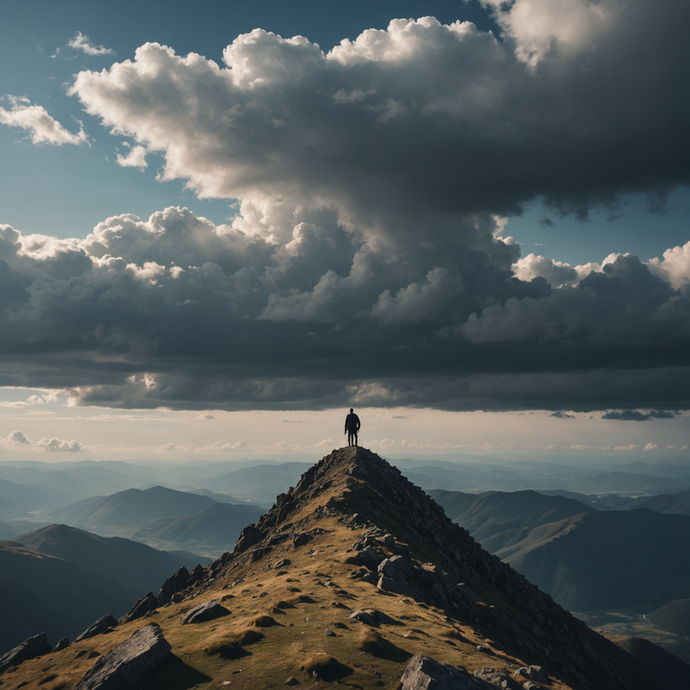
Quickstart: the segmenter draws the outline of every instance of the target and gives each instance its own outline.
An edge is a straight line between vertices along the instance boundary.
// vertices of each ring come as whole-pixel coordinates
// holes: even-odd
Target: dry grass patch
[[[460,641],[466,642],[468,641],[458,630],[454,629],[443,629],[440,634],[441,637],[449,638]]]
[[[280,625],[275,619],[270,616],[266,615],[259,615],[248,622],[249,626],[262,628],[274,626]]]
[[[372,654],[376,652],[380,647],[381,639],[377,632],[371,628],[367,628],[362,630],[357,640],[356,644],[357,648],[364,652]]]
[[[317,678],[332,682],[351,674],[354,670],[340,662],[334,657],[325,653],[317,653],[307,659],[301,669],[311,676]]]
[[[214,641],[203,650],[208,656],[218,656],[224,659],[236,659],[251,655],[244,647],[258,642],[264,638],[264,634],[257,630],[249,628],[229,633]]]
[[[374,656],[396,662],[402,662],[411,657],[410,653],[394,644],[377,633],[374,629],[366,628],[360,632],[357,640],[356,645],[361,651]]]

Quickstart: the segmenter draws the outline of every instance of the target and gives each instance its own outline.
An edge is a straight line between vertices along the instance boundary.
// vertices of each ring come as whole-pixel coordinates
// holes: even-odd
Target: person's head
[[[350,413],[353,413],[353,408],[350,408]]]

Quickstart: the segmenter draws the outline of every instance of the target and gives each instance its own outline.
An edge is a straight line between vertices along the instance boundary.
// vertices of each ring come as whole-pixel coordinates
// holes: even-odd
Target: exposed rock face
[[[120,618],[120,623],[124,623],[141,618],[150,612],[155,610],[158,605],[158,599],[154,596],[152,592],[148,592],[144,597],[140,598],[129,612]]]
[[[185,614],[182,623],[189,624],[200,623],[226,616],[230,613],[228,610],[220,604],[217,599],[205,603],[192,609]]]
[[[548,683],[548,677],[540,666],[533,665],[531,666],[518,668],[514,675],[515,679],[525,679],[542,683]]]
[[[49,653],[52,651],[45,633],[41,633],[30,638],[0,657],[0,673],[13,666],[19,665],[24,661]]]
[[[57,652],[67,648],[70,644],[69,639],[67,638],[61,638],[55,646],[53,650],[55,652]]]
[[[263,534],[253,526],[250,525],[242,531],[236,543],[235,550],[237,552],[241,552],[246,550],[251,546],[262,540]]]
[[[109,614],[107,614],[96,621],[75,639],[76,642],[104,633],[105,631],[118,625],[118,621],[114,617]]]
[[[189,573],[186,567],[182,566],[171,576],[164,582],[157,596],[158,605],[163,605],[170,602],[174,595],[182,591],[188,586],[189,580]]]
[[[402,676],[400,690],[486,690],[486,686],[480,683],[463,669],[436,661],[428,657],[417,655],[410,660]]]
[[[168,655],[171,648],[159,627],[152,624],[136,632],[127,640],[116,647],[107,654],[99,658],[91,669],[76,686],[74,690],[123,690],[131,687]]]
[[[495,668],[491,667],[478,670],[473,673],[474,677],[484,682],[488,686],[492,688],[499,688],[502,690],[520,690],[520,685],[514,680],[505,674],[497,672]]]

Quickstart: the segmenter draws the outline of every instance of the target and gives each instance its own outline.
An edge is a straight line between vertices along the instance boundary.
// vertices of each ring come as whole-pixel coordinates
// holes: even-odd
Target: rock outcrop
[[[400,690],[487,690],[485,685],[480,683],[464,669],[437,661],[428,657],[416,655],[409,662],[402,676]]]
[[[226,616],[231,612],[220,604],[218,600],[211,600],[188,611],[183,617],[182,624],[191,624],[200,623]]]
[[[129,612],[120,618],[119,622],[124,623],[141,618],[155,610],[158,606],[158,599],[152,592],[148,592],[147,594],[140,598]]]
[[[172,601],[174,596],[185,589],[189,583],[189,572],[186,567],[182,566],[164,582],[157,596],[158,605],[163,605]]]
[[[139,680],[154,668],[170,653],[171,647],[164,637],[160,627],[153,625],[149,625],[134,633],[129,639],[117,646],[107,654],[99,658],[91,669],[76,685],[75,690],[121,690],[134,687]]]
[[[95,636],[103,633],[110,629],[115,627],[118,625],[118,621],[114,617],[109,614],[107,614],[96,621],[83,632],[75,638],[75,643]]]
[[[50,653],[52,651],[45,633],[41,633],[30,638],[0,657],[0,673],[27,660]]]

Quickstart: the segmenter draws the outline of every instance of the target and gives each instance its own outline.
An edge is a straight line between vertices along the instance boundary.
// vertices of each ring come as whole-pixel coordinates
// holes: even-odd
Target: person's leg
[[[354,446],[357,446],[358,444],[358,434],[356,430],[353,435],[354,435]]]

